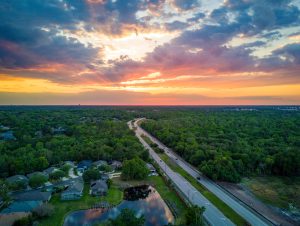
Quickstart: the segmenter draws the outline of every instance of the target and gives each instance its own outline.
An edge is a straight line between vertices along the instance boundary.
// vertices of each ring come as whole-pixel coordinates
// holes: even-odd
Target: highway
[[[164,150],[169,157],[174,159],[174,161],[188,173],[196,179],[200,177],[201,179],[197,181],[200,183],[213,193],[220,199],[229,206],[249,223],[254,226],[262,226],[273,225],[268,220],[259,215],[255,213],[238,200],[233,197],[225,191],[218,185],[211,180],[201,175],[201,173],[175,153],[171,149],[167,147],[157,139],[141,128],[138,124],[139,120],[140,121],[144,119],[136,119],[135,123],[138,133],[146,135],[153,142],[157,144],[160,148]]]
[[[172,170],[155,152],[142,138],[141,135],[144,134],[143,130],[138,126],[135,121],[135,126],[136,128],[135,133],[138,138],[145,148],[149,150],[149,154],[153,159],[158,164],[161,169],[184,195],[192,204],[200,206],[205,206],[206,209],[204,213],[204,218],[208,221],[210,225],[217,226],[232,226],[234,225],[229,219],[225,217],[221,211],[220,211],[213,205],[197,190],[184,178],[180,175]],[[130,129],[133,129],[131,121],[127,123]]]

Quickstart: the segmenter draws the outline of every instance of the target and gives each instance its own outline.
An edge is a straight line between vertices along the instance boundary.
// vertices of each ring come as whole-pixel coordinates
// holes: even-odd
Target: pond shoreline
[[[64,219],[63,226],[78,226],[84,224],[94,223],[98,223],[103,222],[110,219],[115,219],[119,214],[121,210],[126,208],[134,210],[137,216],[138,217],[144,214],[145,220],[145,225],[157,225],[157,226],[166,224],[170,223],[174,223],[175,219],[170,209],[166,203],[161,197],[157,190],[153,187],[148,185],[141,185],[143,186],[131,187],[124,191],[124,200],[119,204],[112,208],[91,208],[84,210],[76,210],[68,214]]]

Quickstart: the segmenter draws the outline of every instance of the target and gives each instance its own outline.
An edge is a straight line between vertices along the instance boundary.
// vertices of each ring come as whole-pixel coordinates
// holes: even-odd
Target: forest
[[[5,177],[17,174],[25,174],[42,170],[50,166],[55,165],[67,160],[79,161],[84,159],[99,160],[97,159],[110,160],[120,160],[131,159],[137,156],[143,159],[147,159],[148,155],[134,135],[134,133],[128,129],[126,122],[133,117],[130,111],[119,109],[99,107],[3,107],[0,110],[0,133],[4,133],[8,129],[13,132],[15,139],[7,140],[0,140],[0,177]]]
[[[299,176],[300,172],[300,111],[287,109],[283,110],[278,107],[249,107],[245,109],[240,107],[191,107],[123,106],[12,106],[1,106],[0,111],[0,134],[9,131],[13,133],[15,139],[8,140],[0,139],[0,177],[5,177],[17,174],[24,174],[39,171],[67,160],[79,161],[84,159],[99,160],[128,160],[139,157],[145,161],[148,157],[148,153],[141,145],[134,135],[134,132],[128,129],[126,122],[137,117],[144,117],[148,119],[141,125],[147,130],[212,179],[235,182],[240,181],[241,177],[248,176],[266,175]]]
[[[206,175],[212,179],[217,180],[233,182],[239,182],[242,177],[249,176],[275,175],[284,176],[300,176],[300,115],[299,111],[282,110],[269,107],[259,107],[254,109],[225,108],[205,109],[189,109],[173,112],[167,117],[149,119],[142,123],[142,127],[155,136],[189,162],[195,166]]]

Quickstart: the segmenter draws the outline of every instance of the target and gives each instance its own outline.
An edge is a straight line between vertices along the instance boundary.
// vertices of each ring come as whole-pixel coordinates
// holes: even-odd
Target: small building
[[[64,134],[66,131],[67,130],[62,127],[60,126],[56,128],[52,128],[51,130],[53,134]]]
[[[107,181],[102,180],[99,180],[91,182],[90,194],[94,196],[103,196],[107,195],[108,187],[107,183],[105,182]]]
[[[70,184],[66,190],[61,193],[61,200],[76,200],[81,198],[83,192],[84,184],[82,180],[79,180],[75,181],[71,184]]]
[[[44,170],[43,171],[44,174],[48,175],[48,176],[54,172],[60,170],[58,168],[54,167],[50,167]]]
[[[25,183],[23,184],[28,185],[29,180],[28,179],[26,176],[22,175],[16,175],[6,178],[6,181],[10,184]]]
[[[99,160],[94,162],[93,161],[93,166],[98,167],[96,168],[103,166],[108,165],[107,161],[103,160]]]
[[[13,193],[11,196],[13,200],[18,201],[39,201],[46,202],[50,201],[51,197],[52,197],[51,192],[43,192],[40,190],[28,190],[30,191],[25,191]]]
[[[113,160],[111,164],[112,169],[115,170],[120,169],[122,167],[122,163],[119,161]]]
[[[158,173],[157,173],[155,168],[152,164],[148,163],[146,165],[149,171],[149,175],[147,176],[158,176]]]
[[[9,206],[1,211],[1,214],[5,214],[14,213],[22,212],[27,213],[25,212],[30,212],[36,208],[42,205],[43,202],[41,201],[18,201],[11,203]]]
[[[16,138],[13,133],[13,131],[9,131],[11,130],[0,133],[0,140],[5,140],[7,141],[12,140],[16,140]]]
[[[86,170],[91,167],[92,163],[92,161],[90,160],[83,160],[79,162],[77,166],[77,171],[82,173]]]
[[[6,131],[10,129],[10,127],[6,126],[0,125],[0,131]]]
[[[148,163],[146,165],[149,170],[150,173],[156,173],[156,169],[155,168],[152,164]]]

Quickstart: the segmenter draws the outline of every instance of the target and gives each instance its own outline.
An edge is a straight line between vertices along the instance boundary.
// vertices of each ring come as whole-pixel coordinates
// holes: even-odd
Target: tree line
[[[137,156],[143,159],[148,159],[148,153],[136,138],[133,132],[129,130],[126,123],[128,119],[132,117],[126,110],[121,110],[90,108],[75,110],[66,108],[50,109],[31,109],[21,110],[18,108],[13,110],[0,111],[0,125],[9,127],[17,139],[8,141],[0,140],[0,177],[5,177],[17,174],[25,174],[43,170],[51,165],[55,165],[67,160],[79,161],[85,159],[97,160],[101,159],[109,161],[112,160],[122,160],[131,159]]]
[[[141,126],[174,150],[187,161],[196,166],[209,177],[215,180],[221,180],[233,182],[239,182],[242,176],[263,175],[300,176],[300,113],[297,111],[294,112],[269,109],[261,109],[257,111],[230,111],[227,109],[208,110],[188,111],[184,112],[180,111],[167,118],[157,118],[154,120],[147,120]]]

